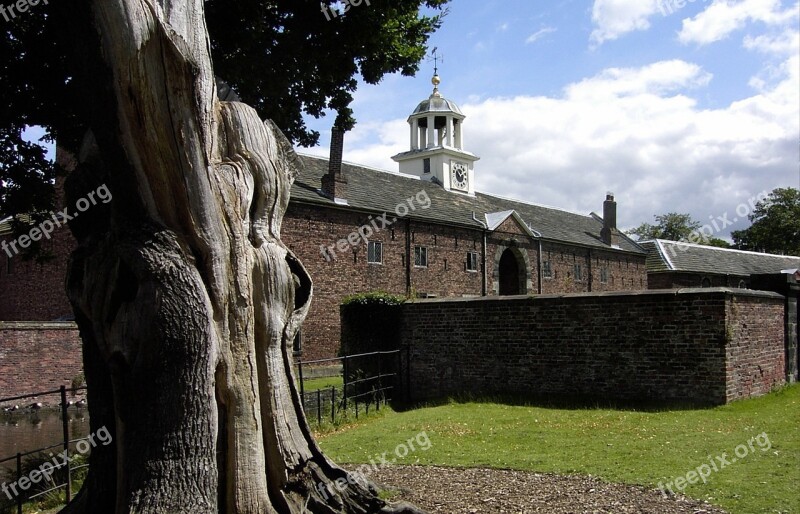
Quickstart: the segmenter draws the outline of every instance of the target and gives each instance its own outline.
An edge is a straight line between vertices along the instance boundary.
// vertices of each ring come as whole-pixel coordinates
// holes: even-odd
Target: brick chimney
[[[347,181],[342,171],[342,164],[344,140],[344,131],[338,127],[334,127],[332,131],[328,173],[322,177],[322,193],[329,198],[333,199],[337,203],[346,204],[346,189]]]
[[[604,243],[615,248],[619,246],[619,233],[617,229],[617,205],[613,193],[607,193],[603,206],[603,227],[601,231],[601,238]]]

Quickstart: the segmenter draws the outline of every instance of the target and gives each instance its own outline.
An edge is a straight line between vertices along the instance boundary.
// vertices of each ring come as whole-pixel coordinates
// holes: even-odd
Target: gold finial
[[[432,96],[437,97],[441,97],[438,87],[441,83],[441,79],[438,73],[438,66],[440,59],[443,63],[443,57],[437,54],[438,50],[438,47],[435,47],[431,54],[433,56],[434,64],[434,74],[431,81],[434,86],[434,88]]]
[[[431,81],[434,86],[434,89],[432,95],[434,97],[440,97],[441,95],[438,88],[441,82],[441,80],[438,74],[437,74],[435,75],[434,75]]]

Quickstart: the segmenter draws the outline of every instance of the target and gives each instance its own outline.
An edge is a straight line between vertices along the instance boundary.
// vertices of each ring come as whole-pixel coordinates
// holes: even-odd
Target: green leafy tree
[[[320,134],[307,128],[303,116],[323,117],[329,109],[336,114],[331,124],[349,131],[355,123],[351,106],[359,75],[366,83],[377,84],[388,72],[414,76],[426,54],[428,39],[442,24],[449,0],[373,0],[334,16],[335,1],[249,0],[206,0],[205,10],[215,74],[225,80],[244,102],[254,107],[263,119],[271,119],[291,141],[301,146],[316,146]],[[76,34],[75,13],[86,11],[79,0],[64,0],[40,5],[4,23],[0,31],[0,91],[5,99],[0,108],[0,217],[41,212],[52,208],[54,180],[59,170],[47,160],[42,144],[26,142],[22,135],[27,126],[42,126],[48,131],[42,143],[57,141],[65,149],[78,152],[88,126],[86,116],[96,99],[87,94],[99,76],[85,68],[82,55],[90,51]]]
[[[701,243],[706,245],[720,248],[729,249],[734,248],[731,244],[724,240],[719,238],[713,237],[709,237],[706,242]]]
[[[777,188],[771,192],[767,198],[757,203],[753,211],[748,217],[752,224],[749,228],[731,233],[735,246],[740,249],[779,254],[800,256],[800,190],[792,188]]]
[[[688,240],[690,235],[698,230],[702,225],[698,222],[694,221],[690,214],[682,214],[671,212],[666,214],[654,216],[656,224],[643,223],[637,227],[626,232],[628,234],[634,236],[637,240],[641,241],[653,239],[663,239],[675,241]]]

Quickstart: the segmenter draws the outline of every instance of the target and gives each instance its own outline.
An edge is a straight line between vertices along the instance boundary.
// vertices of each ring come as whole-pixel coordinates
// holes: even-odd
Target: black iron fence
[[[73,473],[88,466],[87,464],[71,465],[70,451],[72,446],[87,438],[71,439],[67,409],[74,403],[67,400],[67,393],[76,394],[80,391],[86,390],[86,386],[69,388],[62,386],[57,390],[47,391],[5,398],[0,398],[0,404],[35,398],[59,395],[59,407],[61,412],[62,428],[62,440],[55,444],[45,447],[18,453],[10,457],[0,458],[0,467],[9,462],[14,462],[16,480],[14,488],[10,488],[3,482],[5,495],[0,496],[0,511],[5,510],[14,505],[18,514],[23,514],[23,504],[62,489],[64,490],[66,503],[71,501],[73,492],[72,481]],[[64,477],[64,483],[58,484],[52,482],[50,487],[45,490],[32,493],[27,492],[28,487],[20,487],[23,479],[32,482],[29,477],[23,476],[23,459],[56,448],[61,449],[62,462],[52,467],[56,469],[65,468],[65,472],[58,474]],[[7,497],[13,496],[13,500]]]
[[[309,422],[316,420],[318,426],[328,420],[333,423],[351,416],[358,420],[360,413],[368,414],[370,409],[378,410],[388,402],[405,399],[408,381],[403,372],[403,359],[407,357],[405,349],[344,356],[335,358],[296,362],[298,386],[304,411]]]
[[[401,371],[408,368],[402,364],[407,357],[407,350],[395,350],[352,355],[329,359],[296,362],[300,394],[307,419],[321,424],[329,420],[332,424],[352,416],[356,419],[362,414],[368,414],[372,408],[377,411],[388,402],[407,399],[408,377]],[[56,390],[40,392],[0,399],[0,404],[28,399],[58,395],[62,424],[62,438],[56,444],[23,452],[7,457],[0,456],[0,470],[5,467],[14,469],[17,486],[26,478],[24,459],[56,448],[61,449],[61,463],[56,465],[55,469],[66,468],[58,475],[63,477],[63,483],[50,482],[50,487],[35,492],[13,489],[13,500],[0,493],[0,512],[4,512],[10,507],[16,506],[16,513],[23,514],[23,504],[63,489],[66,502],[71,501],[73,494],[73,473],[87,467],[87,464],[74,465],[70,456],[73,446],[87,437],[71,439],[69,423],[68,408],[74,403],[67,400],[67,393],[75,394],[86,390],[86,386],[69,388],[63,386]],[[314,380],[323,382],[323,385],[314,385]]]

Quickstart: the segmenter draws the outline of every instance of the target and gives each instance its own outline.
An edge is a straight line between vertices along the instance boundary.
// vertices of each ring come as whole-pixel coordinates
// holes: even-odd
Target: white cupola
[[[410,127],[410,150],[391,157],[399,164],[400,172],[417,176],[422,179],[439,183],[447,190],[474,195],[474,164],[479,158],[473,154],[464,150],[464,137],[463,124],[465,116],[454,102],[443,97],[439,92],[440,78],[436,73],[431,81],[435,88],[429,98],[419,103],[408,119]]]

